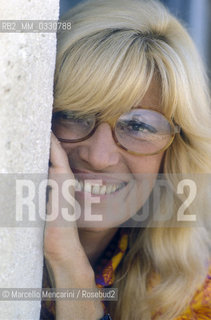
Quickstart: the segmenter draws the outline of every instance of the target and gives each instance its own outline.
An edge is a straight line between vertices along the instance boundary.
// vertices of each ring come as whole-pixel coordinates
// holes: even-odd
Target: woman
[[[211,319],[211,283],[209,270],[210,248],[209,228],[210,218],[205,196],[207,185],[203,178],[205,173],[210,173],[211,163],[211,148],[210,103],[207,85],[200,59],[190,38],[179,22],[157,1],[131,0],[91,0],[80,5],[67,13],[63,21],[71,21],[72,31],[61,31],[58,36],[58,48],[55,77],[55,92],[51,150],[51,164],[49,175],[58,182],[60,193],[60,208],[55,201],[48,204],[48,215],[52,210],[60,215],[56,222],[47,223],[45,234],[45,257],[52,286],[56,288],[118,288],[118,300],[102,302],[97,299],[73,300],[56,300],[56,319],[93,320],[100,319],[129,320]],[[75,206],[69,206],[77,218],[63,225],[62,208],[67,205],[61,195],[62,183],[68,179],[76,179],[76,187],[70,186],[71,195],[75,200]],[[47,318],[55,311],[49,305],[43,307],[43,313],[49,311]],[[167,200],[173,195],[173,203],[166,202],[166,185],[169,185]],[[186,201],[190,194],[193,198],[189,206]],[[164,182],[164,189],[159,182],[160,175]],[[49,199],[54,199],[53,188]],[[186,202],[185,212],[180,212]]]

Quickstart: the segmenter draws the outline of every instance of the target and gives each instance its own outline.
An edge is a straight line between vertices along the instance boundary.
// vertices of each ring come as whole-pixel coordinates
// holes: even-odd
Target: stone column
[[[22,226],[15,222],[15,207],[14,178],[17,173],[32,174],[37,177],[41,173],[47,178],[50,137],[50,126],[53,96],[53,80],[56,50],[56,33],[29,33],[25,32],[19,33],[4,32],[0,32],[0,288],[41,288],[43,257],[43,231],[44,223],[41,219],[36,227],[30,224]],[[59,0],[0,0],[0,20],[58,20]],[[38,320],[40,311],[40,301],[0,301],[0,319],[19,320]],[[45,193],[41,196],[42,204],[39,208],[43,216],[45,209]],[[38,206],[35,205],[37,211]]]

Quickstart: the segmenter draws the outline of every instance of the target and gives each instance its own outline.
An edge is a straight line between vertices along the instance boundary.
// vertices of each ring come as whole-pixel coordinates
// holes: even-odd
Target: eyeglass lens
[[[114,132],[116,139],[120,145],[129,151],[142,154],[151,154],[162,150],[171,141],[173,134],[173,128],[169,122],[161,113],[147,109],[134,109],[121,115],[115,123]],[[76,112],[66,111],[62,111],[54,114],[53,121],[53,130],[58,139],[76,141],[88,137],[95,127],[96,121],[95,116],[78,116]]]

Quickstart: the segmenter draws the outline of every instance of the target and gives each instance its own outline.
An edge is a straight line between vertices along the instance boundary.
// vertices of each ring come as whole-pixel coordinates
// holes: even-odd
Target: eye
[[[136,120],[131,120],[128,122],[128,126],[131,130],[139,132],[141,131],[142,132],[146,132],[155,133],[158,131],[155,128],[150,125],[140,121]]]
[[[60,123],[66,125],[75,125],[79,126],[88,127],[92,126],[94,121],[95,121],[92,116],[83,116],[79,115],[75,112],[67,111],[61,111],[63,112],[58,112],[54,115],[54,119]]]
[[[156,133],[157,131],[154,127],[144,122],[140,121],[133,119],[135,120],[128,120],[120,121],[118,124],[119,129],[122,130],[126,130],[129,132],[138,134],[139,133]]]

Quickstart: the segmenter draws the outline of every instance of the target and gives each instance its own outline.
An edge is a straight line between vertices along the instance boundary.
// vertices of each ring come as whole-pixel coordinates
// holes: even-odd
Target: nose
[[[101,123],[96,129],[94,133],[90,138],[86,140],[81,142],[78,150],[80,158],[85,161],[88,162],[91,167],[96,170],[102,170],[108,167],[117,165],[119,161],[120,157],[119,149],[114,140],[112,135],[112,131],[108,123]]]

